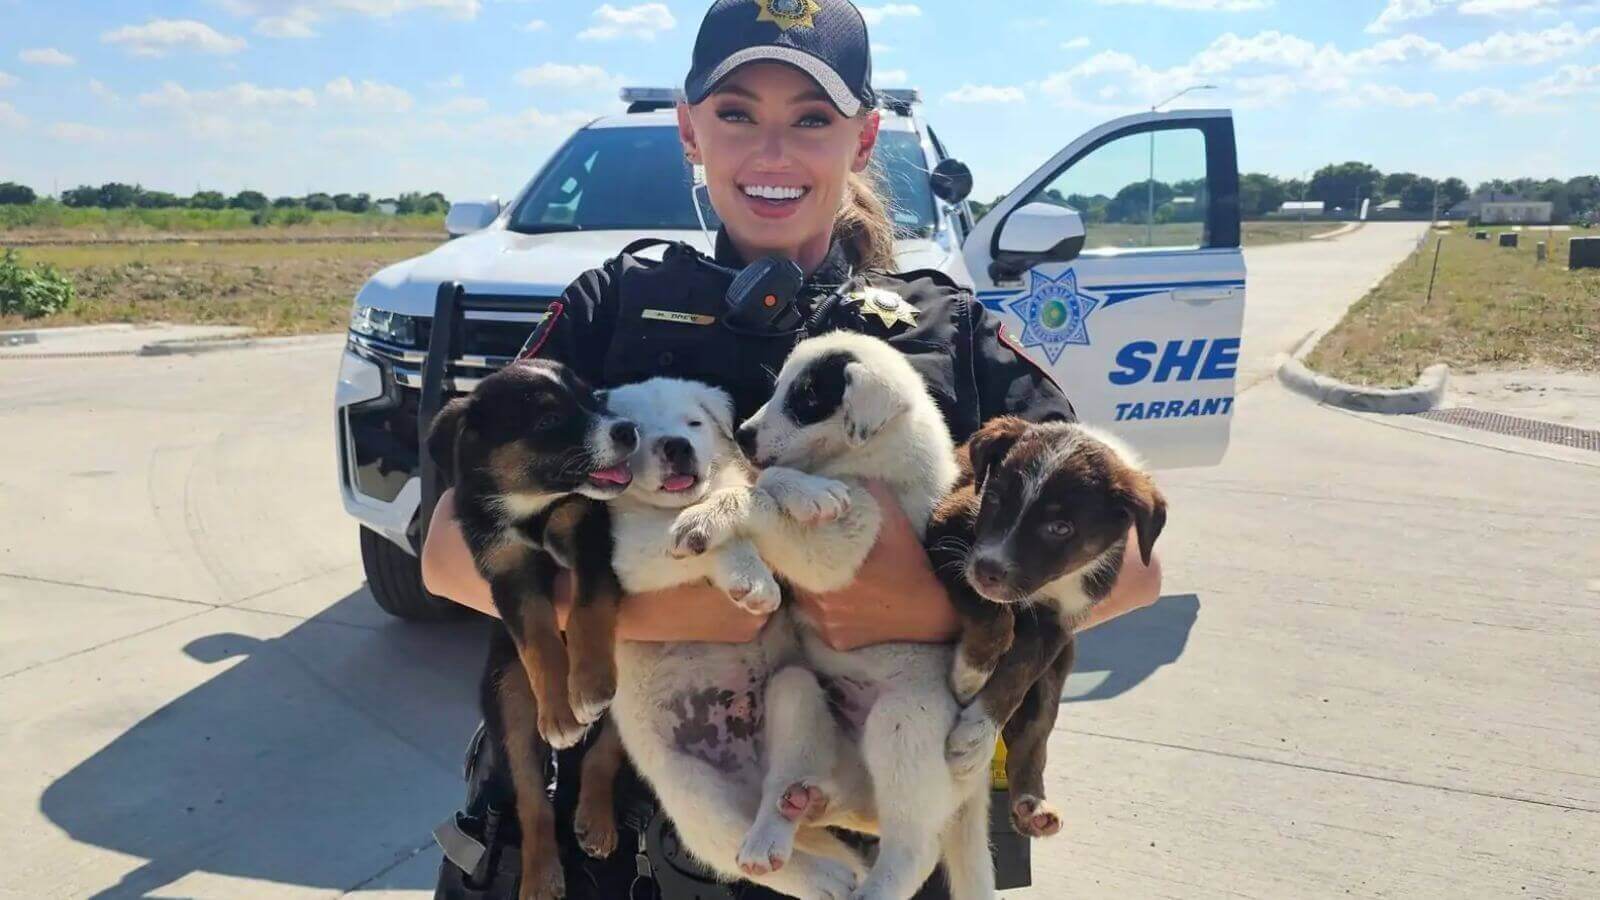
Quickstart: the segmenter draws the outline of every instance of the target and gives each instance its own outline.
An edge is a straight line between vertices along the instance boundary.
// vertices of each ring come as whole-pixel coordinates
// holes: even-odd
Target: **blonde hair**
[[[875,164],[861,173],[851,172],[847,174],[841,206],[834,223],[834,236],[853,248],[857,263],[862,269],[889,272],[894,270],[895,229],[889,217],[888,207],[878,189],[878,180]]]

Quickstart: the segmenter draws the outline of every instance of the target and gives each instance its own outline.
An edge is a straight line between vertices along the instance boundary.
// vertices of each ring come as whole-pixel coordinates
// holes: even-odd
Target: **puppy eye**
[[[1070,521],[1062,520],[1058,520],[1047,523],[1043,529],[1051,536],[1059,539],[1070,537],[1074,532],[1074,526]]]
[[[696,419],[698,420],[692,420],[687,423],[688,427],[693,428],[701,428],[703,425],[703,421]]]

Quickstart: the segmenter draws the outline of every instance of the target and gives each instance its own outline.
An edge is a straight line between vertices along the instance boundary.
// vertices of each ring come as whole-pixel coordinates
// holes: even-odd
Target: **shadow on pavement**
[[[45,816],[76,840],[147,860],[98,897],[140,897],[192,893],[173,883],[199,872],[336,890],[349,890],[426,844],[431,827],[461,800],[461,752],[476,720],[475,686],[482,660],[484,621],[428,627],[388,621],[373,629],[344,623],[374,620],[371,597],[363,587],[277,638],[221,633],[194,639],[182,649],[192,661],[224,670],[150,715],[50,785],[40,801]],[[431,873],[427,884],[386,883],[389,888],[432,888]]]
[[[1198,617],[1201,602],[1196,594],[1163,595],[1156,603],[1085,632],[1078,638],[1075,664],[1064,693],[1063,702],[1084,702],[1115,698],[1137,686],[1163,666],[1176,662],[1185,650],[1190,632]]]

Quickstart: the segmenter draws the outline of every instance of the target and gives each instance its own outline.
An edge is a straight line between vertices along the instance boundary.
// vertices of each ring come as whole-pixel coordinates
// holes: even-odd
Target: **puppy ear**
[[[974,484],[981,486],[986,482],[991,469],[1003,461],[1012,448],[1028,428],[1029,422],[1014,416],[1006,416],[991,420],[969,439],[967,449],[974,476]]]
[[[451,477],[455,475],[456,448],[471,400],[470,395],[450,401],[438,412],[430,426],[427,442],[427,449],[434,462]]]
[[[1152,557],[1154,543],[1164,527],[1167,514],[1167,504],[1164,497],[1147,473],[1134,471],[1123,475],[1115,489],[1118,501],[1129,513],[1135,527],[1141,558],[1145,565],[1149,565]]]
[[[845,368],[846,383],[842,400],[847,441],[852,448],[862,446],[881,431],[892,420],[909,409],[909,402],[889,381],[860,362],[849,362]]]
[[[697,403],[722,436],[731,443],[735,441],[734,416],[734,403],[730,395],[722,389],[706,385],[700,393]]]

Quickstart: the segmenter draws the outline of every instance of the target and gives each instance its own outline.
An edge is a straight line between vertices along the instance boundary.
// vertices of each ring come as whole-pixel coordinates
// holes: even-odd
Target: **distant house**
[[[1322,201],[1286,201],[1278,211],[1285,215],[1297,215],[1320,216],[1326,212],[1326,204]]]
[[[1402,208],[1400,200],[1387,200],[1377,206],[1374,212],[1381,213],[1399,213]]]
[[[1530,200],[1515,194],[1489,191],[1476,194],[1454,206],[1446,214],[1446,218],[1453,220],[1465,220],[1475,218],[1485,224],[1548,224],[1552,221],[1554,206],[1553,202]]]
[[[1484,224],[1551,224],[1553,216],[1554,204],[1549,201],[1496,201],[1483,203],[1480,207],[1479,221]]]
[[[383,215],[392,216],[397,214],[398,206],[396,202],[392,201],[380,201],[374,204],[374,209],[379,213]]]

